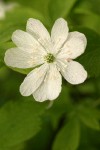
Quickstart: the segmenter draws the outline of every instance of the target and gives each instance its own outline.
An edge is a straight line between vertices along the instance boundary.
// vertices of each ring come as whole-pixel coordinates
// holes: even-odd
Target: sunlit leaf
[[[32,99],[27,99],[28,101],[23,100],[11,101],[7,102],[0,110],[0,137],[3,137],[1,138],[0,139],[0,148],[7,147],[11,146],[16,145],[30,138],[36,134],[40,129],[41,123],[40,116],[43,112],[45,108],[45,106],[36,102],[30,101]]]
[[[48,4],[49,0],[29,0],[31,1],[23,0],[17,0],[17,3],[20,5],[25,6],[23,7],[27,7],[33,10],[36,10],[40,13],[46,17],[48,16]],[[12,1],[16,1],[16,0],[9,0]],[[42,7],[41,8],[41,6],[42,6]],[[47,17],[47,19],[48,19],[48,18]]]
[[[42,15],[35,11],[30,9],[24,8],[20,8],[16,10],[11,13],[10,13],[7,15],[5,20],[1,22],[0,33],[0,43],[6,42],[10,40],[11,40],[11,36],[14,31],[18,29],[25,30],[27,21],[29,18],[35,18],[39,19],[43,21],[43,19]]]
[[[53,21],[58,18],[61,17],[63,17],[68,16],[68,15],[73,7],[77,0],[50,0],[49,9],[50,15]]]

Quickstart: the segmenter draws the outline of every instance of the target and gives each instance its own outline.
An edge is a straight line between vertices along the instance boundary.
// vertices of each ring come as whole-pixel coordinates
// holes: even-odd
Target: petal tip
[[[18,33],[19,32],[22,30],[18,29],[16,30],[12,33],[12,34],[11,38],[14,43],[14,39],[15,37]]]
[[[7,66],[11,66],[12,67],[10,64],[10,60],[11,61],[9,56],[10,54],[10,49],[8,49],[5,53],[4,58],[4,62]]]
[[[23,87],[23,82],[20,86],[19,91],[20,92],[22,96],[30,96],[32,94],[27,93],[27,92]]]

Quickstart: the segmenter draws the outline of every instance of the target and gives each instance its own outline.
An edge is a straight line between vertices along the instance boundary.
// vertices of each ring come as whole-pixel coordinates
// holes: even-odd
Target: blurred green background
[[[15,2],[19,5],[11,11],[5,13],[5,18],[0,20],[0,150],[100,150],[100,0],[28,0],[4,0],[5,5],[10,2]],[[71,31],[79,31],[85,34],[88,42],[86,52],[81,56],[77,59],[86,69],[88,73],[88,78],[86,82],[80,85],[74,86],[69,84],[63,80],[63,84],[62,91],[58,99],[54,101],[53,105],[49,108],[50,103],[49,101],[41,103],[35,102],[32,96],[30,97],[22,97],[19,92],[19,87],[28,72],[28,70],[15,69],[9,68],[5,65],[3,60],[5,52],[8,48],[13,47],[13,44],[11,40],[11,36],[13,32],[17,29],[25,30],[26,24],[28,18],[35,18],[41,20],[46,27],[50,31],[55,20],[60,17],[65,18],[68,22],[69,27]]]

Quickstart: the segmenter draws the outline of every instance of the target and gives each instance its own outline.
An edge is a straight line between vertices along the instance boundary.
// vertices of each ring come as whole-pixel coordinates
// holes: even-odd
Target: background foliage
[[[5,2],[15,2],[19,3],[19,7],[18,7],[11,12],[6,13],[6,18],[0,21],[0,86],[1,84],[0,91],[0,150],[66,150],[100,150],[100,0],[28,0],[5,0]],[[50,30],[56,18],[62,17],[65,18],[68,22],[71,31],[79,31],[85,34],[87,38],[88,42],[87,48],[85,53],[76,60],[80,61],[86,69],[88,73],[88,78],[86,82],[80,85],[75,86],[71,85],[64,81],[63,82],[63,88],[61,94],[57,100],[55,100],[51,108],[48,108],[50,102],[38,103],[32,97],[26,98],[22,97],[19,92],[19,87],[25,76],[29,71],[29,70],[14,69],[6,67],[3,60],[5,52],[8,48],[13,47],[13,44],[11,40],[11,36],[13,32],[17,29],[21,29],[25,30],[27,19],[32,17],[41,20],[50,32]]]

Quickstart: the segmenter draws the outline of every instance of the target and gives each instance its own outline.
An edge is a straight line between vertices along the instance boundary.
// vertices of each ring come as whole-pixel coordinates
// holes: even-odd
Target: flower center
[[[44,60],[48,63],[53,63],[55,59],[56,58],[52,55],[54,54],[48,53],[44,58]]]

